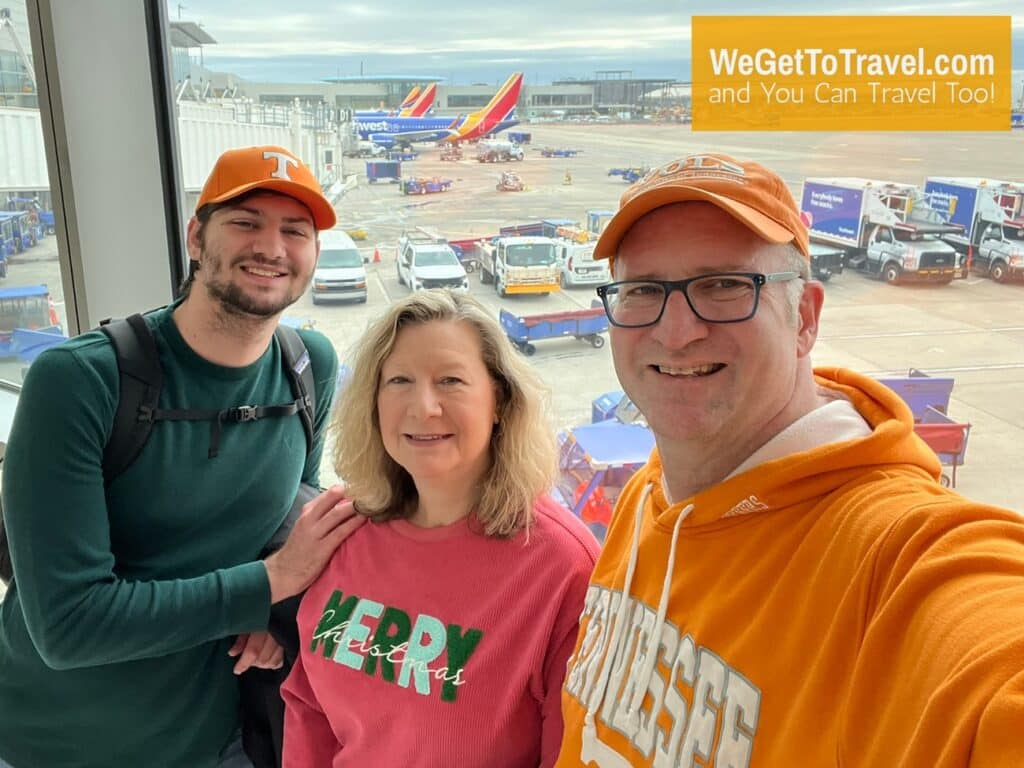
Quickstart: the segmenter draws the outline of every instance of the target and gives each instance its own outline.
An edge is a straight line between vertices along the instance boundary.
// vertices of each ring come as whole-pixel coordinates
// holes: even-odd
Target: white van
[[[339,230],[327,230],[319,233],[320,243],[320,256],[313,276],[312,287],[313,304],[317,304],[323,301],[352,299],[362,302],[367,302],[367,279],[363,259],[351,238],[346,232]]]
[[[593,241],[582,243],[569,239],[559,238],[557,251],[559,264],[561,272],[560,281],[563,288],[600,285],[610,282],[611,278],[607,259],[595,260],[592,255],[597,242]]]

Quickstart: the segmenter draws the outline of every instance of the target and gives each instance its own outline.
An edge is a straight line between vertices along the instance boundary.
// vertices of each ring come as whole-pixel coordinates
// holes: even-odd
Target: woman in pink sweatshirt
[[[546,497],[555,470],[556,452],[537,375],[518,356],[493,318],[473,298],[445,291],[423,291],[395,304],[365,333],[337,406],[333,427],[335,464],[359,510],[372,521],[351,535],[304,597],[298,614],[301,654],[282,690],[286,707],[283,763],[288,768],[336,768],[340,766],[528,768],[554,765],[561,737],[560,692],[598,544],[578,519]]]

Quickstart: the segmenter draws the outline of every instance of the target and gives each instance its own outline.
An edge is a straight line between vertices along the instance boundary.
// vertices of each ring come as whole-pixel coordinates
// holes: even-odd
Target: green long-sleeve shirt
[[[218,456],[209,459],[210,422],[157,422],[139,458],[104,491],[101,462],[117,403],[119,380],[113,348],[103,333],[87,333],[41,355],[28,372],[11,432],[4,465],[3,506],[16,578],[0,608],[0,756],[18,768],[81,768],[154,766],[211,767],[237,727],[238,691],[228,652],[233,634],[265,629],[269,613],[269,584],[258,554],[284,518],[301,480],[316,485],[325,425],[337,373],[337,358],[328,340],[316,332],[300,331],[311,357],[317,389],[316,447],[309,455],[299,416],[223,424]],[[293,393],[275,340],[257,362],[239,369],[215,365],[197,356],[180,336],[168,308],[146,316],[158,344],[165,378],[159,408],[217,409],[248,404],[274,405],[292,401]]]

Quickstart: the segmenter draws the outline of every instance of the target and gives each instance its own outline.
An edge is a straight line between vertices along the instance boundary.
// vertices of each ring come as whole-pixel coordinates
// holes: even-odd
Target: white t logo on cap
[[[288,164],[298,167],[299,163],[295,158],[282,152],[266,151],[263,154],[264,159],[277,159],[277,168],[271,175],[271,177],[292,180],[288,174]]]

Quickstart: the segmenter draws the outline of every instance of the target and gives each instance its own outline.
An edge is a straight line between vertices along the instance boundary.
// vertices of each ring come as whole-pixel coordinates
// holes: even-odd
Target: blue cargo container
[[[366,175],[369,182],[374,183],[381,180],[398,182],[401,177],[401,162],[396,160],[372,160],[366,162]]]
[[[865,234],[863,230],[867,222],[864,210],[865,196],[865,188],[831,183],[808,180],[804,184],[801,210],[809,220],[808,227],[812,239],[818,238],[823,241],[855,248],[862,247]]]

